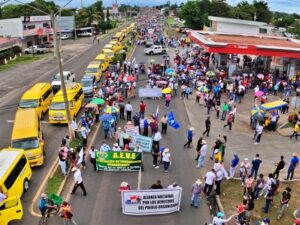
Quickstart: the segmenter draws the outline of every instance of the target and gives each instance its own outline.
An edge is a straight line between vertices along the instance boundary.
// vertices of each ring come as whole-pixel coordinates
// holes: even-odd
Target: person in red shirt
[[[139,106],[140,110],[140,118],[143,119],[144,119],[145,112],[146,106],[146,104],[142,101],[141,101]]]

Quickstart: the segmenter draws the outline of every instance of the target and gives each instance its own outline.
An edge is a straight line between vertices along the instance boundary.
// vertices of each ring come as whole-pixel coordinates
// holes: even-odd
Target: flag
[[[157,106],[156,113],[155,114],[155,118],[157,124],[158,122],[159,110],[159,106]]]
[[[180,127],[180,125],[175,119],[174,113],[171,111],[168,115],[168,122],[169,126],[174,127],[172,128],[179,129]]]

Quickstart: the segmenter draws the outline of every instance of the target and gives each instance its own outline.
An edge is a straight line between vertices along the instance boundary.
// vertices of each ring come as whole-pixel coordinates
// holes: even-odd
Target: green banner
[[[139,171],[141,167],[142,159],[142,153],[140,152],[126,151],[106,151],[108,152],[100,151],[96,151],[96,166],[97,170],[112,171]]]

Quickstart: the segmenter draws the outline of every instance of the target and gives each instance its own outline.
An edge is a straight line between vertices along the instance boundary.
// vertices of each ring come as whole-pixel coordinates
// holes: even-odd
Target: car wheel
[[[29,180],[27,178],[24,180],[23,187],[25,192],[28,191],[29,187]]]
[[[27,51],[23,52],[26,54],[29,54],[29,52]]]
[[[166,51],[164,50],[163,49],[162,54],[166,54]]]
[[[153,55],[153,52],[148,53],[151,55]]]

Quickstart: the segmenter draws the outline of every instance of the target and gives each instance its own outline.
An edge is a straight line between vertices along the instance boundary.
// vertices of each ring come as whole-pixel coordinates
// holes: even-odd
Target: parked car
[[[84,77],[82,78],[80,83],[81,83],[84,94],[85,97],[88,98],[93,97],[94,92],[94,88],[98,87],[97,86],[96,77],[92,75],[84,75],[86,76],[82,76]]]
[[[92,35],[92,33],[91,32],[83,31],[85,32],[78,33],[77,36],[80,37],[91,37]]]
[[[60,73],[57,73],[53,78],[51,85],[54,93],[58,92],[60,90],[61,86],[61,84]],[[75,82],[75,74],[73,72],[69,71],[63,71],[65,84],[73,82]]]
[[[33,45],[35,46],[31,46],[25,49],[24,52],[26,54],[40,54],[44,53],[49,52],[49,49],[46,47],[42,45]]]
[[[72,36],[64,34],[63,35],[62,34],[60,38],[62,39],[60,40],[65,40],[70,38]]]
[[[52,42],[45,42],[41,45],[44,46],[47,48],[53,48],[54,46]]]

